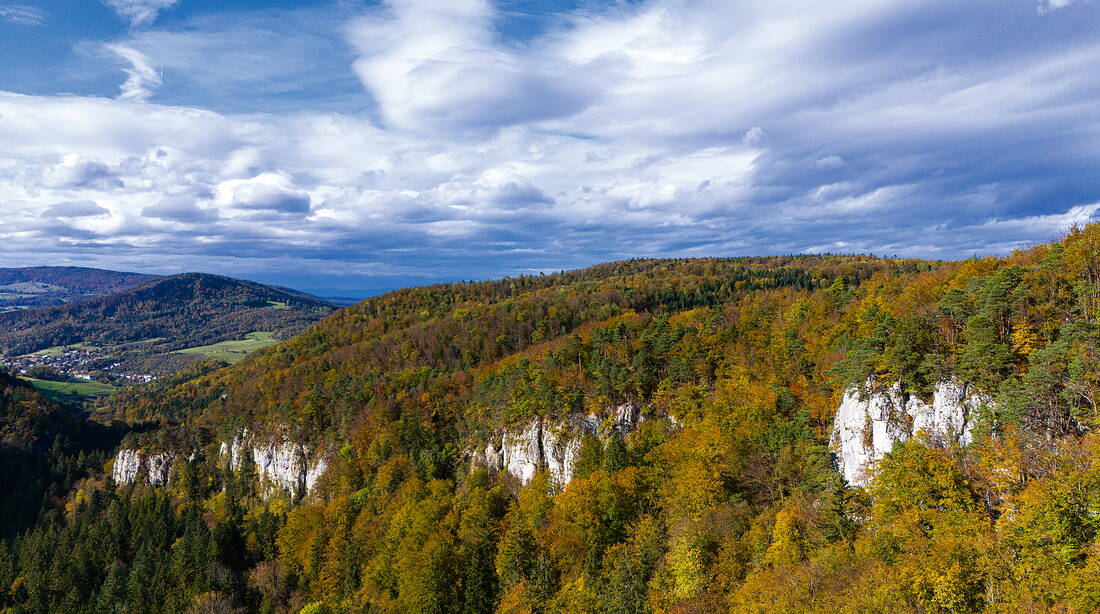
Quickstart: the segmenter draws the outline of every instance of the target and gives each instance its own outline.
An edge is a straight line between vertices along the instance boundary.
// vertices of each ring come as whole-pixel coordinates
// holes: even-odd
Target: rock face
[[[636,406],[628,403],[615,408],[603,419],[595,415],[572,415],[563,420],[554,422],[536,419],[504,433],[499,438],[489,441],[482,454],[474,454],[475,460],[479,460],[489,469],[510,474],[522,485],[528,484],[541,469],[545,468],[561,488],[573,479],[574,469],[584,435],[591,434],[605,441],[615,434],[625,435],[633,431],[645,418]]]
[[[898,442],[904,441],[921,431],[934,443],[960,443],[964,445],[971,443],[970,431],[972,414],[983,405],[993,405],[990,396],[958,382],[941,382],[937,387],[929,404],[916,396],[902,393],[897,383],[885,392],[863,396],[855,387],[846,392],[837,411],[831,437],[832,446],[837,455],[841,472],[850,484],[864,486],[869,482],[868,470]]]
[[[306,447],[302,444],[289,441],[284,438],[260,441],[247,430],[243,430],[234,437],[232,441],[220,443],[220,455],[224,458],[229,469],[238,471],[246,467],[246,463],[253,463],[256,473],[262,484],[281,489],[295,496],[308,494],[327,467],[324,457],[310,454]],[[162,485],[168,483],[177,455],[170,452],[151,453],[133,449],[122,449],[117,454],[113,465],[112,476],[116,484],[123,485],[145,480],[152,485]]]
[[[221,456],[228,458],[228,465],[231,470],[238,471],[245,467],[245,463],[252,462],[262,483],[280,488],[296,496],[307,494],[314,486],[317,480],[327,467],[327,463],[323,457],[313,457],[303,444],[292,442],[283,438],[278,438],[267,441],[259,441],[246,429],[236,435],[231,442],[222,442],[220,449]]]
[[[153,485],[162,485],[168,482],[175,455],[168,452],[157,453],[153,454],[131,449],[123,449],[118,452],[113,465],[112,476],[115,483],[120,485],[133,483],[143,479]]]

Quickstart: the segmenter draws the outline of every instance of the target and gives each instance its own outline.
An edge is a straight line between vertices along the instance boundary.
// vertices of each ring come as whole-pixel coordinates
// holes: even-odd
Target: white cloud
[[[49,206],[43,213],[44,217],[61,218],[71,218],[92,217],[109,215],[110,211],[100,206],[94,200],[80,200],[76,201],[62,201]]]
[[[987,231],[994,230],[1011,232],[1020,244],[1030,241],[1034,243],[1056,238],[1056,235],[1075,225],[1081,226],[1097,220],[1100,215],[1100,203],[1074,206],[1063,212],[1009,219],[1002,219],[994,218],[969,228],[976,231]]]
[[[752,146],[759,145],[766,136],[766,132],[759,126],[755,126],[746,131],[742,139],[745,143]]]
[[[365,86],[378,101],[388,125],[409,130],[429,130],[497,127],[569,115],[586,105],[595,91],[592,74],[562,57],[542,58],[536,54],[513,51],[496,44],[492,20],[495,14],[486,0],[458,0],[446,3],[429,0],[388,2],[384,11],[354,21],[348,29],[348,38],[361,54],[353,67]]]
[[[1040,15],[1044,15],[1053,11],[1067,7],[1071,5],[1083,1],[1081,0],[1039,0],[1037,11]]]
[[[135,27],[153,22],[160,12],[176,4],[180,0],[101,0],[104,4],[116,12],[120,17],[129,21],[132,27]]]
[[[63,156],[60,162],[45,169],[42,179],[42,185],[49,188],[94,188],[107,189],[121,185],[118,179],[111,173],[106,164],[98,160],[86,158],[78,154],[70,153]]]
[[[248,210],[273,212],[282,214],[303,215],[310,213],[310,195],[296,186],[285,173],[267,172],[248,179],[235,179],[222,182],[216,188],[215,204]]]
[[[22,5],[0,5],[0,21],[7,21],[23,25],[28,25],[41,26],[45,25],[48,19],[48,14],[42,10],[32,6]]]
[[[347,23],[362,14],[363,8],[359,2],[310,3],[293,9],[242,10],[238,7],[226,12],[194,11],[181,24],[136,31],[121,43],[144,54],[166,79],[165,88],[158,92],[162,99],[193,104],[197,101],[208,108],[229,112],[297,112],[303,109],[363,110],[371,104],[354,72],[348,69],[357,56],[342,34]]]
[[[845,165],[845,161],[840,156],[830,155],[818,159],[815,163],[816,168],[828,170],[840,168]]]
[[[131,67],[123,69],[128,78],[121,84],[119,99],[138,102],[145,102],[162,83],[162,79],[160,75],[152,65],[148,57],[135,49],[119,44],[107,44],[106,48],[129,62]]]
[[[167,70],[216,90],[225,77],[210,60],[232,50],[233,88],[280,87],[280,49],[306,49],[309,41],[281,44],[291,30],[255,47],[230,44],[238,30],[143,32],[110,48],[130,64],[120,100],[72,96],[24,96],[0,93],[0,188],[11,222],[0,230],[0,261],[39,245],[41,254],[99,253],[198,262],[299,262],[327,258],[355,270],[417,270],[433,276],[489,276],[525,268],[559,268],[630,256],[789,253],[813,248],[952,256],[1001,248],[1024,237],[1080,218],[1073,205],[1095,201],[1095,115],[1097,43],[1060,36],[1058,47],[1032,30],[1045,22],[1023,7],[1028,23],[998,22],[1001,13],[984,6],[917,1],[904,16],[887,0],[783,3],[662,0],[570,14],[533,41],[503,41],[496,30],[500,18],[486,1],[414,1],[374,9],[343,32],[359,55],[353,71],[378,106],[368,114],[303,111],[239,114],[146,102],[160,83],[160,57],[177,58]],[[108,213],[46,223],[43,216],[58,203],[92,201]],[[1014,35],[1002,48],[984,38],[991,20]],[[905,29],[933,18],[944,27],[924,33]],[[288,83],[287,109],[297,102],[302,83]]]

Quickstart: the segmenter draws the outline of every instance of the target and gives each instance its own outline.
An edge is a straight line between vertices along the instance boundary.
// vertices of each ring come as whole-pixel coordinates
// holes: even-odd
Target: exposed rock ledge
[[[140,450],[124,449],[118,452],[114,461],[112,471],[112,478],[116,484],[128,484],[136,482],[140,478],[146,479],[150,484],[159,485],[166,484],[170,476],[171,467],[175,458],[175,454],[167,452],[153,453],[147,453]]]
[[[231,442],[221,442],[218,452],[231,470],[238,471],[245,467],[245,463],[252,462],[262,484],[281,489],[295,496],[308,494],[327,467],[327,462],[323,456],[311,455],[305,445],[282,439],[260,441],[246,429],[237,434]],[[173,467],[180,455],[172,452],[153,453],[132,449],[123,449],[118,452],[114,461],[112,476],[115,483],[120,485],[129,484],[144,480],[153,485],[164,485],[170,480]]]
[[[563,487],[573,479],[575,465],[584,435],[591,434],[605,441],[616,434],[625,435],[633,431],[646,419],[635,405],[628,403],[612,409],[605,418],[593,414],[587,415],[574,414],[563,420],[555,421],[534,420],[506,432],[490,441],[482,452],[473,454],[475,461],[479,461],[491,470],[511,474],[522,485],[528,484],[540,470],[546,469],[559,486]]]
[[[313,488],[317,480],[327,467],[327,461],[322,456],[312,456],[304,445],[283,439],[268,441],[259,441],[246,429],[237,434],[231,442],[222,442],[220,448],[221,457],[228,457],[228,465],[231,470],[240,471],[249,460],[249,453],[261,482],[279,487],[293,495],[305,495]]]
[[[935,442],[969,444],[971,440],[970,428],[974,412],[984,405],[992,405],[992,397],[964,384],[951,381],[938,384],[929,404],[916,396],[902,393],[897,383],[884,393],[863,395],[854,387],[845,393],[834,420],[831,444],[837,455],[841,472],[850,484],[864,486],[869,482],[869,469],[898,443],[922,431]]]

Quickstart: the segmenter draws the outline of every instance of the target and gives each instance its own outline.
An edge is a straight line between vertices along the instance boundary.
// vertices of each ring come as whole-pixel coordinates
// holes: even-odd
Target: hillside
[[[40,514],[57,513],[57,504],[69,493],[75,484],[106,461],[121,434],[118,430],[81,420],[68,410],[48,400],[28,384],[0,371],[0,517],[4,518],[0,532],[0,540],[13,537],[24,527],[38,518]]]
[[[947,262],[844,256],[625,261],[561,274],[407,289],[363,301],[232,367],[203,362],[148,386],[128,388],[97,406],[96,419],[142,426],[121,443],[106,482],[100,473],[64,498],[69,514],[43,520],[0,556],[0,586],[17,586],[0,603],[30,612],[72,611],[187,612],[215,604],[251,612],[601,612],[1092,612],[1100,608],[1100,439],[1092,432],[1100,418],[1100,225],[1006,257]]]
[[[334,310],[332,304],[292,290],[214,275],[190,273],[155,279],[138,287],[72,304],[43,307],[0,315],[0,352],[9,357],[39,353],[38,360],[50,364],[57,363],[70,371],[81,370],[163,374],[217,352],[204,346],[244,340],[251,334],[262,333],[267,345],[289,337]],[[247,349],[254,350],[263,345],[252,342]],[[221,350],[219,358],[228,356]]]
[[[123,291],[155,280],[159,276],[79,267],[28,267],[24,268],[0,268],[0,312],[13,311],[37,307],[70,303]]]

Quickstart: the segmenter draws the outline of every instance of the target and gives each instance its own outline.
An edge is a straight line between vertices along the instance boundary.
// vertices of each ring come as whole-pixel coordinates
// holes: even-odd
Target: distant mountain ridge
[[[120,363],[132,370],[162,374],[204,357],[201,351],[186,356],[176,351],[240,339],[259,330],[270,334],[273,340],[288,338],[336,309],[331,303],[297,291],[212,274],[186,273],[156,278],[147,283],[112,294],[69,304],[41,307],[0,315],[0,352],[10,356],[19,356],[50,349],[76,346],[79,350],[102,354],[91,366],[100,368]]]
[[[160,278],[156,275],[80,267],[58,266],[39,266],[41,267],[0,268],[0,311],[14,310],[53,305],[60,305],[115,293],[139,286]]]

